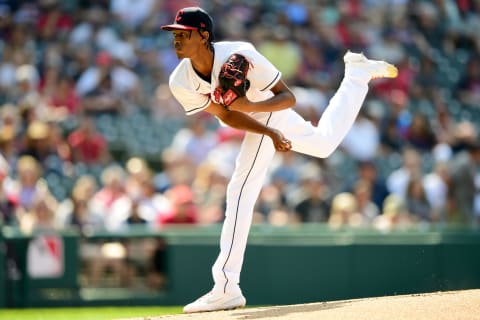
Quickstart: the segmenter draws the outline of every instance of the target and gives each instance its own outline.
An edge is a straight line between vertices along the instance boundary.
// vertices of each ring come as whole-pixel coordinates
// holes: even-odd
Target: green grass
[[[52,308],[30,309],[14,309],[0,310],[0,319],[11,320],[109,320],[114,319],[137,318],[152,316],[156,316],[178,314],[182,312],[182,307],[80,307],[78,308]]]

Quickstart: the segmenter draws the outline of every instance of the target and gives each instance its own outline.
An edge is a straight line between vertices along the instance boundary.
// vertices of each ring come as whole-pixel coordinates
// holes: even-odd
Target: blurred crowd
[[[248,40],[281,70],[284,79],[297,96],[296,110],[315,125],[343,77],[343,56],[347,49],[396,64],[399,70],[398,79],[372,81],[364,107],[350,132],[336,152],[328,159],[316,159],[292,152],[276,155],[269,176],[256,205],[254,222],[281,225],[313,222],[328,223],[332,228],[373,226],[382,230],[426,224],[480,225],[480,145],[477,128],[480,123],[480,47],[480,0],[298,0],[189,1],[185,0],[0,0],[0,224],[20,227],[25,232],[65,228],[122,230],[134,224],[157,228],[173,224],[216,224],[223,220],[225,190],[244,133],[220,126],[215,119],[205,114],[186,117],[168,90],[168,76],[178,62],[172,47],[171,35],[158,27],[171,22],[179,8],[199,4],[214,16],[216,40]]]

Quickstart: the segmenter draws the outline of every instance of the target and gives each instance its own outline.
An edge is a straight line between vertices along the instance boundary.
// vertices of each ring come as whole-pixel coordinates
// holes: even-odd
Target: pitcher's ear
[[[203,30],[201,32],[203,38],[207,40],[207,42],[210,38],[210,33],[208,32],[209,31]]]

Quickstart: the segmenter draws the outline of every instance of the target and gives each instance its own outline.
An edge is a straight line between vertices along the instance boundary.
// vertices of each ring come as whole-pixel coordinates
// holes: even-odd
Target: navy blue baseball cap
[[[212,36],[213,28],[213,20],[209,14],[206,11],[199,7],[188,7],[181,9],[177,12],[174,23],[172,24],[162,26],[161,29],[168,31],[177,29],[184,30],[198,30],[200,29],[208,31]]]

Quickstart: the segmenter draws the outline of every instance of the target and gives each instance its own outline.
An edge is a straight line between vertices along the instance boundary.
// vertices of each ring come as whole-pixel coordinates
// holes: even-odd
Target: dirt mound
[[[359,320],[382,320],[386,319],[393,320],[453,320],[457,319],[468,320],[480,320],[480,289],[474,290],[455,291],[371,298],[294,305],[239,309],[238,310],[164,316],[130,319],[128,320],[221,320],[230,319],[239,320],[260,319],[265,320],[269,319],[276,320]]]

